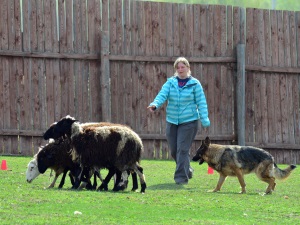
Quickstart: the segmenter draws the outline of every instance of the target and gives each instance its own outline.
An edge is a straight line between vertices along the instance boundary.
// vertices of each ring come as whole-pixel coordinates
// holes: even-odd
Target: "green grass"
[[[86,191],[88,190],[76,191],[70,190],[71,186],[68,177],[62,190],[57,189],[60,179],[58,181],[54,189],[45,189],[50,184],[49,169],[45,174],[38,177],[30,184],[26,182],[25,177],[26,167],[31,158],[27,157],[0,157],[0,161],[6,159],[9,171],[0,170],[0,224],[173,224],[294,224],[300,224],[300,194],[299,190],[300,184],[299,176],[300,168],[296,169],[286,181],[277,181],[276,191],[271,195],[262,195],[267,185],[259,180],[253,173],[245,177],[247,185],[247,194],[237,194],[240,190],[239,184],[236,178],[230,177],[226,180],[220,193],[213,193],[207,192],[215,187],[218,177],[216,172],[211,175],[207,174],[207,164],[199,165],[193,161],[192,165],[195,170],[194,176],[187,185],[181,186],[174,184],[173,175],[175,163],[171,161],[143,160],[142,164],[146,178],[148,187],[145,194],[131,192],[129,188],[125,191],[116,193],[110,191],[106,192]],[[75,210],[83,214],[74,214]],[[133,184],[130,179],[129,187]],[[281,169],[287,165],[280,165]],[[101,175],[106,175],[104,170]],[[108,188],[112,189],[112,183]]]

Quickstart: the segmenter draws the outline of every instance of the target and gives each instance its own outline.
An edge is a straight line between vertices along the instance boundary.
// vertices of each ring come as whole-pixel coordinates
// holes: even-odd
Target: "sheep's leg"
[[[118,191],[122,190],[122,191],[126,189],[128,184],[128,177],[130,172],[128,169],[127,171],[123,171],[120,175],[120,181],[119,182],[116,180],[114,188],[114,191]],[[117,179],[119,175],[117,174],[116,173]]]
[[[103,181],[103,179],[101,175],[100,170],[96,169],[95,168],[94,172],[93,176],[94,174],[94,180],[93,184],[91,188],[92,190],[96,190],[97,186],[97,178],[99,178],[102,183]]]
[[[99,172],[95,170],[94,173],[94,182],[92,187],[94,191],[95,189],[96,191],[97,183],[97,178],[98,176],[101,181],[100,177],[100,173]]]
[[[136,191],[138,188],[138,186],[137,173],[133,171],[131,174],[133,183],[132,191]]]
[[[97,190],[100,191],[104,190],[107,191],[108,189],[108,184],[111,179],[114,175],[116,171],[115,168],[110,168],[108,173],[107,175],[100,186],[99,186]]]
[[[75,182],[74,179],[74,178],[71,173],[70,171],[69,175],[70,181],[72,185],[73,187]]]
[[[145,190],[147,186],[146,185],[145,177],[143,173],[143,169],[137,162],[136,165],[134,169],[134,170],[138,175],[140,179],[141,187],[141,193],[145,193]]]
[[[121,174],[122,176],[121,170],[120,172],[117,168],[116,170],[116,180],[114,186],[113,191],[119,191],[120,189],[119,190],[119,186],[121,179]]]
[[[58,187],[59,189],[62,188],[65,182],[65,178],[67,173],[69,169],[65,169],[63,173],[63,175],[60,183]]]
[[[48,187],[49,188],[53,188],[57,179],[60,174],[58,174],[56,173],[54,178],[52,182]]]
[[[90,179],[91,177],[90,173],[92,169],[93,172],[95,170],[90,168],[90,167],[86,167],[85,166],[84,171],[81,177],[82,177],[81,180],[83,183],[80,187],[81,189],[85,187],[88,190],[94,190],[97,188],[93,188],[93,184],[92,186],[91,181]],[[96,184],[97,186],[97,183]]]
[[[81,168],[81,170],[78,176],[75,177],[75,181],[73,187],[72,185],[72,189],[77,189],[80,185],[81,181],[84,168]]]

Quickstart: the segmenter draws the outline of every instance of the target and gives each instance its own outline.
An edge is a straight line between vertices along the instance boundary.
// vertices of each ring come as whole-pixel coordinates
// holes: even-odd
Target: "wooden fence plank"
[[[123,42],[123,33],[122,16],[122,1],[117,1],[116,10],[116,39],[117,41],[116,46],[116,50],[117,54],[122,55],[124,55]]]
[[[177,32],[180,30],[179,21],[180,21],[179,14],[179,4],[172,4],[173,12],[172,10],[173,32],[173,55],[176,56],[181,56],[180,47],[180,32]]]
[[[295,76],[291,75],[287,75],[286,77],[287,81],[286,87],[287,97],[286,107],[287,119],[287,129],[288,127],[287,134],[287,143],[295,143],[295,126],[298,126],[294,124],[295,119],[294,116],[294,112],[296,111],[294,107],[294,99],[298,97],[295,96],[294,98],[293,93],[293,83],[291,83],[296,81],[292,78]]]
[[[132,70],[131,63],[127,63],[129,62],[125,63],[124,64],[123,71],[127,71],[124,73],[122,73],[122,76],[124,76],[124,89],[123,93],[125,105],[123,106],[125,107],[124,112],[125,124],[129,126],[131,126],[132,123],[133,125],[133,120],[135,117],[133,109],[133,100],[132,91],[135,87],[132,86]]]
[[[221,6],[219,5],[214,5],[212,9],[213,18],[212,19],[213,26],[211,30],[212,31],[213,31],[212,39],[213,43],[212,44],[214,48],[214,51],[212,52],[213,56],[220,56],[221,54],[221,16]]]
[[[43,105],[42,100],[43,96],[41,94],[44,90],[42,81],[42,74],[43,74],[42,70],[43,64],[42,60],[37,59],[33,59],[35,60],[32,60],[32,74],[31,91],[33,111],[33,129],[36,130],[44,130],[42,118]],[[33,141],[34,151],[35,153],[38,152],[38,147],[41,145],[42,141],[40,137],[33,137]]]
[[[1,16],[0,14],[1,22],[1,50],[7,50],[9,45],[8,44],[8,38],[9,40],[8,31],[8,25],[7,21],[8,15],[8,1],[10,0],[4,0],[2,1],[1,2]]]
[[[188,56],[192,56],[193,54],[194,49],[193,45],[194,41],[194,24],[193,5],[191,4],[187,4],[186,7],[186,27],[187,31],[186,34],[186,39],[185,41],[187,46],[186,47],[186,51],[185,55]],[[184,35],[182,38],[183,39]]]
[[[0,129],[3,129],[4,127],[4,119],[5,113],[4,115],[4,110],[2,110],[2,107],[4,107],[4,89],[5,91],[4,84],[4,79],[5,81],[4,72],[4,67],[3,69],[4,61],[0,56],[0,104],[1,108],[0,113]],[[4,138],[1,134],[0,137],[0,154],[4,154],[6,150],[5,148],[4,150],[3,141]],[[0,47],[2,43],[0,41]],[[0,16],[1,18],[1,14]]]
[[[227,6],[226,10],[226,14],[224,15],[228,18],[224,18],[225,21],[225,19],[227,20],[227,24],[225,23],[227,30],[225,35],[227,36],[225,40],[226,48],[226,52],[223,54],[227,56],[229,55],[233,55],[234,53],[234,51],[232,51],[233,47],[233,13],[233,7],[231,6]]]
[[[87,15],[88,17],[88,30],[87,28],[88,34],[88,51],[91,52],[96,52],[96,42],[97,42],[95,33],[96,27],[95,19],[96,9],[97,11],[95,4],[95,0],[89,0],[91,1],[87,1],[87,5],[88,11]]]
[[[68,113],[66,114],[72,115],[70,116],[75,115],[75,97],[74,93],[75,85],[74,68],[74,60],[71,60],[67,62],[67,67],[66,76],[68,77],[68,81],[66,84],[68,87],[68,93],[67,91],[68,99],[68,103],[67,107],[68,109]],[[97,81],[97,79],[96,78],[94,81],[95,85]],[[65,116],[67,115],[63,115],[61,116]],[[92,74],[91,70],[90,73]]]
[[[245,141],[248,142],[253,142],[254,140],[254,111],[252,103],[253,102],[254,90],[254,79],[253,74],[251,71],[247,71],[246,74],[246,92],[245,107],[246,115],[245,132],[246,130],[245,137]],[[253,9],[246,9],[246,15],[247,19],[246,30],[247,37],[246,44],[246,64],[254,65],[253,55],[253,51],[254,41],[253,32],[252,32],[254,28],[253,17]]]
[[[200,5],[200,37],[199,44],[200,56],[208,56],[208,45],[207,45],[209,37],[208,36],[208,28],[207,30],[208,22],[208,18],[207,14],[208,14],[207,6]]]
[[[31,130],[31,117],[32,119],[31,108],[30,84],[31,78],[31,66],[30,68],[31,60],[29,59],[23,59],[22,63],[23,63],[24,68],[19,78],[20,79],[19,83],[19,93],[23,93],[20,99],[20,119],[19,121],[21,130]],[[30,15],[31,13],[31,1],[24,1],[22,6],[23,10],[23,51],[29,51],[31,47],[30,45],[31,39]],[[24,155],[28,155],[33,156],[34,154],[32,147],[32,137],[26,137],[20,136],[20,150]]]
[[[82,43],[82,37],[86,35],[86,33],[83,33],[82,28],[82,17],[81,13],[82,7],[85,7],[80,3],[83,1],[78,0],[74,0],[73,9],[73,14],[74,24],[73,22],[74,28],[74,52],[79,53],[83,52],[81,48],[84,43]]]
[[[145,2],[138,2],[137,5],[137,12],[138,30],[138,55],[144,55],[145,51],[145,47],[144,47],[146,43],[145,39],[145,37],[146,39],[144,30],[145,22]]]
[[[167,35],[168,37],[167,30],[167,16],[166,18],[167,13],[167,9],[166,4],[159,4],[159,16],[160,20],[159,27],[159,54],[157,55],[163,56],[167,56]]]
[[[192,43],[193,50],[193,54],[192,55],[196,57],[198,56],[199,58],[200,54],[201,44],[200,45],[199,40],[201,40],[201,36],[200,35],[201,31],[200,20],[200,5],[198,4],[193,4],[193,14],[194,16],[193,21],[194,19],[193,25],[194,23],[193,32],[193,39],[194,41]]]
[[[129,55],[132,54],[131,51],[132,47],[131,46],[131,29],[130,12],[130,4],[131,4],[129,0],[124,0],[123,3],[123,8],[124,16],[123,14],[124,30],[124,43],[123,41],[124,49],[124,53],[125,55]]]
[[[296,48],[297,44],[296,38],[297,39],[296,35],[295,12],[289,12],[289,23],[290,35],[290,39],[291,61],[291,65],[292,67],[296,67],[297,63],[297,46]]]
[[[58,3],[58,12],[59,30],[59,34],[60,48],[59,46],[60,52],[67,52],[67,48],[66,43],[67,42],[66,37],[67,33],[66,28],[66,17],[65,13],[64,2],[63,0],[59,0]]]
[[[186,38],[188,38],[188,31],[186,15],[186,5],[184,4],[178,4],[178,13],[179,19],[178,17],[179,29],[176,31],[181,31],[176,33],[178,33],[179,45],[179,56],[183,56],[187,55],[187,43]],[[185,34],[185,39],[181,34],[182,31],[182,34]]]
[[[118,69],[117,80],[117,88],[118,104],[117,109],[118,107],[118,120],[114,122],[121,123],[125,123],[125,109],[127,106],[125,105],[124,92],[124,82],[125,76],[123,75],[124,67],[123,69],[124,64],[123,63],[117,65]]]
[[[45,41],[44,36],[45,32],[45,28],[44,23],[45,25],[44,14],[43,5],[43,1],[36,1],[36,28],[37,30],[35,31],[33,31],[37,33],[37,50],[40,51],[44,51],[45,49]]]
[[[110,65],[110,69],[111,87],[111,104],[112,110],[111,114],[112,122],[113,122],[117,123],[118,119],[118,115],[119,115],[118,111],[119,109],[118,105],[119,101],[118,97],[118,81],[120,81],[116,78],[118,78],[118,71],[117,62],[111,62]]]
[[[236,47],[238,44],[242,44],[244,42],[241,42],[241,33],[240,29],[241,23],[241,8],[237,7],[233,7],[233,22],[232,26],[233,32],[232,40],[233,44],[233,49],[236,50],[232,52],[233,56],[237,57],[236,56],[236,54],[237,50]],[[249,27],[248,19],[252,20],[251,14],[249,10],[247,10],[247,19],[246,32],[248,35],[248,25]],[[249,54],[248,53],[248,43],[249,37],[247,36],[246,54]],[[247,55],[246,55],[246,59],[248,58]],[[247,64],[247,61],[246,62]]]
[[[83,62],[83,70],[82,68],[83,82],[84,84],[82,89],[83,93],[84,102],[83,103],[83,121],[91,121],[90,104],[91,104],[90,99],[91,94],[90,91],[89,83],[91,80],[90,81],[89,70],[89,63],[87,62]]]
[[[130,6],[130,12],[131,30],[131,41],[132,39],[131,47],[131,51],[132,55],[137,55],[138,53],[138,47],[139,43],[138,34],[138,15],[137,10],[138,6],[137,1],[132,1],[131,5]]]
[[[226,6],[220,6],[220,33],[221,37],[220,38],[220,56],[222,56],[226,55],[227,49],[227,27],[226,23],[230,22],[226,20],[227,18]],[[229,39],[231,40],[231,36]]]
[[[255,141],[259,142],[260,144],[262,141],[262,134],[263,136],[262,129],[262,98],[261,91],[265,90],[264,89],[264,88],[260,82],[262,80],[257,77],[258,76],[264,76],[260,74],[254,74],[253,98],[254,108],[253,106],[254,114],[254,130],[255,136],[254,134]],[[254,44],[253,51],[253,57],[252,55],[254,65],[260,65],[260,60],[261,60],[264,53],[262,53],[264,44],[260,39],[261,35],[259,26],[260,27],[264,25],[262,23],[261,25],[262,10],[256,9],[254,9],[253,12],[253,46]],[[255,46],[260,46],[260,48],[256,48]]]
[[[299,27],[300,21],[300,12],[296,12],[296,36],[299,37],[300,33],[300,25]],[[300,46],[298,43],[297,45],[297,49],[298,57],[297,64],[298,68],[300,64],[300,59],[299,55],[300,51]]]
[[[299,144],[300,142],[300,129],[298,125],[300,122],[299,110],[296,109],[299,109],[299,88],[299,76],[293,76],[292,79],[292,90],[293,102],[290,104],[292,104],[294,108],[292,117],[294,120],[293,119],[294,130],[294,134],[295,144]]]
[[[283,11],[283,33],[284,51],[284,63],[286,67],[291,67],[291,45],[290,30],[289,12],[287,11]]]
[[[116,20],[117,22],[116,7],[116,1],[111,1],[109,2],[110,12],[110,31],[110,50],[111,54],[117,54],[117,41],[118,43],[117,36],[117,25]]]
[[[151,23],[152,29],[152,43],[153,55],[160,55],[160,34],[161,20],[160,21],[161,16],[159,14],[159,3],[157,2],[152,2],[151,5],[152,10],[151,11],[152,25]]]
[[[45,69],[48,76],[47,75],[46,84],[46,103],[47,111],[46,109],[47,114],[47,118],[46,123],[47,127],[51,125],[55,120],[54,111],[55,110],[54,103],[54,97],[55,89],[53,75],[53,65],[52,60],[46,60],[45,63]]]
[[[173,21],[172,10],[173,4],[167,4],[166,7],[167,7],[166,20],[167,20],[166,23],[167,41],[166,45],[167,51],[167,56],[173,56],[174,54],[174,48],[173,35],[168,35],[172,33],[173,33]]]
[[[212,124],[214,128],[214,132],[217,133],[219,130],[222,134],[222,123],[219,118],[222,118],[221,113],[222,115],[222,111],[221,92],[222,81],[221,78],[221,65],[219,64],[216,66],[212,66],[211,64],[211,72],[213,87],[213,93],[211,93],[212,97],[214,98],[213,103],[214,101],[214,111],[212,115],[213,115],[214,119],[213,118],[214,123]]]
[[[45,23],[44,21],[45,29],[45,51],[52,51],[53,44],[52,41],[52,27],[51,8],[50,1],[44,1],[44,13]]]
[[[138,127],[139,123],[140,113],[141,97],[139,94],[139,73],[138,64],[134,62],[131,65],[132,84],[132,91],[131,89],[132,95],[132,114],[134,117],[132,120],[131,126],[133,130],[138,131]]]
[[[151,2],[145,2],[145,28],[144,26],[145,32],[145,54],[148,55],[152,55],[153,51],[152,40],[153,35],[152,24],[152,7]]]
[[[214,14],[213,9],[214,11],[214,6],[210,5],[208,6],[207,17],[207,43],[206,41],[207,49],[207,55],[210,56],[214,56],[215,49],[214,44]]]
[[[101,105],[100,86],[100,67],[99,62],[90,62],[89,64],[90,82],[90,91],[91,95],[90,96],[90,102],[91,120],[94,121],[100,121],[101,118],[103,118],[102,113]]]

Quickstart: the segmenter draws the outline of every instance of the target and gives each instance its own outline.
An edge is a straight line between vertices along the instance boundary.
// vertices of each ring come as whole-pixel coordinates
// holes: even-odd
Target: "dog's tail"
[[[274,174],[276,179],[278,179],[283,180],[281,179],[286,179],[296,167],[295,165],[290,165],[286,168],[282,170],[283,169],[278,168],[278,166],[274,163],[275,168],[274,170],[275,174]]]

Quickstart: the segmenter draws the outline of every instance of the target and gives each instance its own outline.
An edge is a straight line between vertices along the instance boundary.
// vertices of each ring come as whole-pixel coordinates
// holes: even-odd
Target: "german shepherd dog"
[[[258,178],[269,184],[264,194],[271,194],[274,190],[276,185],[275,178],[279,179],[283,179],[287,178],[295,167],[297,166],[293,165],[288,166],[286,169],[282,170],[275,164],[273,156],[265,150],[250,146],[228,145],[211,144],[209,137],[207,137],[202,143],[192,160],[195,161],[199,161],[200,166],[203,162],[207,162],[209,166],[218,172],[220,176],[217,185],[213,191],[214,192],[220,191],[221,188],[227,176],[236,176],[238,179],[241,186],[241,193],[246,193],[246,185],[244,179],[244,175],[254,172]]]

